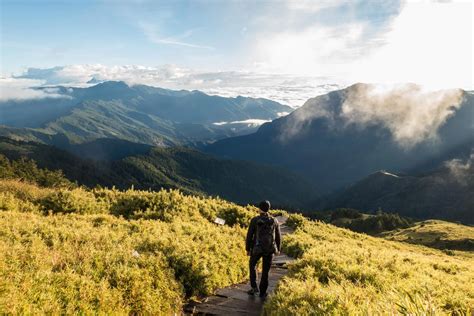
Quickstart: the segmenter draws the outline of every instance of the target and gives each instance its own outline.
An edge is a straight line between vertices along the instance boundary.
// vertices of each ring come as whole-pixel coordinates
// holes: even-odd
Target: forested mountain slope
[[[244,204],[257,202],[262,199],[270,199],[277,205],[290,205],[294,207],[301,207],[308,201],[308,197],[316,197],[313,187],[300,177],[282,169],[249,162],[221,159],[216,158],[188,148],[160,148],[137,144],[127,144],[127,148],[134,145],[141,153],[130,155],[122,150],[123,141],[113,140],[103,140],[101,144],[102,152],[96,152],[97,142],[93,143],[89,149],[86,143],[75,148],[81,157],[98,158],[106,158],[106,160],[82,159],[66,151],[50,146],[31,142],[27,143],[3,138],[0,141],[0,153],[14,160],[24,156],[36,161],[40,167],[56,170],[61,169],[70,180],[92,187],[98,185],[109,187],[128,188],[132,186],[143,189],[177,188],[190,193],[220,196],[235,202]]]
[[[417,172],[439,167],[445,158],[454,159],[450,153],[455,152],[459,155],[469,155],[474,143],[474,94],[459,90],[425,92],[417,85],[409,85],[387,92],[380,92],[377,86],[365,84],[356,84],[347,88],[310,99],[300,108],[288,115],[261,126],[257,132],[252,134],[220,140],[206,147],[206,151],[223,157],[261,162],[286,167],[301,174],[327,192],[347,186],[379,170],[390,170],[397,173],[404,171]]]
[[[430,218],[451,220],[470,224],[474,224],[474,165],[473,156],[464,160],[452,160],[445,162],[444,166],[432,171],[414,175],[398,175],[383,171],[377,172],[350,186],[346,189],[312,203],[314,207],[320,209],[331,209],[345,207],[360,209],[374,212],[381,209],[398,213],[402,215],[417,218]]]

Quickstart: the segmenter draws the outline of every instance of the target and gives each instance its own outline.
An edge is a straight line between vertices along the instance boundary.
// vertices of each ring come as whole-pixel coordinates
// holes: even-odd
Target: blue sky
[[[254,43],[255,37],[264,32],[303,28],[316,22],[322,25],[334,25],[365,21],[372,26],[374,32],[383,27],[398,11],[400,4],[396,1],[375,1],[351,4],[342,2],[337,6],[330,7],[330,3],[317,5],[322,9],[310,10],[305,8],[289,10],[285,1],[96,1],[8,1],[2,0],[2,60],[4,71],[14,72],[29,67],[51,67],[57,65],[99,63],[107,65],[124,64],[137,64],[151,66],[159,64],[177,64],[189,67],[211,69],[238,69],[251,66],[252,60],[248,53]]]
[[[219,0],[181,1],[113,0],[91,1],[1,0],[1,76],[10,83],[13,79],[41,80],[47,84],[64,82],[84,83],[93,77],[145,83],[174,88],[194,88],[226,94],[264,93],[271,87],[278,86],[278,91],[271,92],[278,100],[280,91],[307,88],[308,93],[327,84],[344,85],[356,82],[412,82],[439,87],[473,88],[473,3],[468,0],[451,1],[347,0],[317,1],[295,0],[261,1],[239,0],[229,1]],[[29,68],[39,68],[43,71],[28,71]],[[287,102],[299,102],[300,97]]]

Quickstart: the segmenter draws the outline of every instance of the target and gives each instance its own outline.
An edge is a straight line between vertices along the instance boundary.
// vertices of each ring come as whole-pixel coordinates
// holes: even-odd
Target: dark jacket
[[[273,219],[275,224],[274,227],[274,241],[276,246],[276,250],[280,253],[281,245],[281,238],[280,227],[278,222],[276,218],[274,218],[267,214],[261,214],[261,215],[254,217],[250,222],[247,234],[246,241],[246,251],[250,251],[250,253],[255,246],[257,241],[256,239],[257,221],[257,220],[262,217],[269,217]]]

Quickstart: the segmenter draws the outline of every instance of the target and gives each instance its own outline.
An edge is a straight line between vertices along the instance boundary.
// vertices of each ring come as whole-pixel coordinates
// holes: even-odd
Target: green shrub
[[[0,179],[19,179],[37,184],[43,187],[62,187],[71,188],[75,186],[75,184],[66,179],[62,171],[61,170],[51,171],[47,169],[39,169],[35,161],[24,157],[17,160],[10,160],[0,153]]]
[[[330,221],[334,221],[334,220],[342,218],[346,218],[353,219],[362,218],[363,215],[358,210],[349,208],[340,208],[331,212],[331,216]]]
[[[303,225],[306,219],[303,215],[299,214],[290,214],[286,223],[286,225],[294,229],[296,229]]]
[[[28,201],[34,203],[36,203],[42,198],[54,191],[52,189],[42,188],[30,183],[17,180],[0,180],[0,192],[10,193],[17,198],[24,201]]]
[[[0,192],[0,211],[5,211],[28,212],[36,212],[39,210],[38,209],[34,204],[29,201],[25,201],[17,198],[12,194],[7,192]]]
[[[251,210],[237,206],[233,206],[231,207],[222,208],[217,212],[217,216],[224,219],[226,221],[226,225],[235,226],[233,225],[238,225],[241,227],[247,227],[251,219],[258,214],[256,209]]]
[[[60,189],[49,194],[39,201],[41,206],[45,212],[51,211],[54,213],[68,213],[87,214],[108,213],[109,209],[109,205],[105,201],[97,200],[93,193],[84,189],[80,188],[71,190],[64,189]]]

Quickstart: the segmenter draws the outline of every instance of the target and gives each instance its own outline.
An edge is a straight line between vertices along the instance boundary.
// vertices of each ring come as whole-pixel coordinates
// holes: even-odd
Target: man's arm
[[[275,229],[275,241],[277,248],[278,252],[282,251],[281,250],[281,235],[280,226],[277,219],[275,219],[276,226]]]
[[[254,237],[255,233],[255,224],[253,219],[252,219],[249,225],[249,226],[246,238],[246,251],[249,252],[252,250],[253,246]]]

